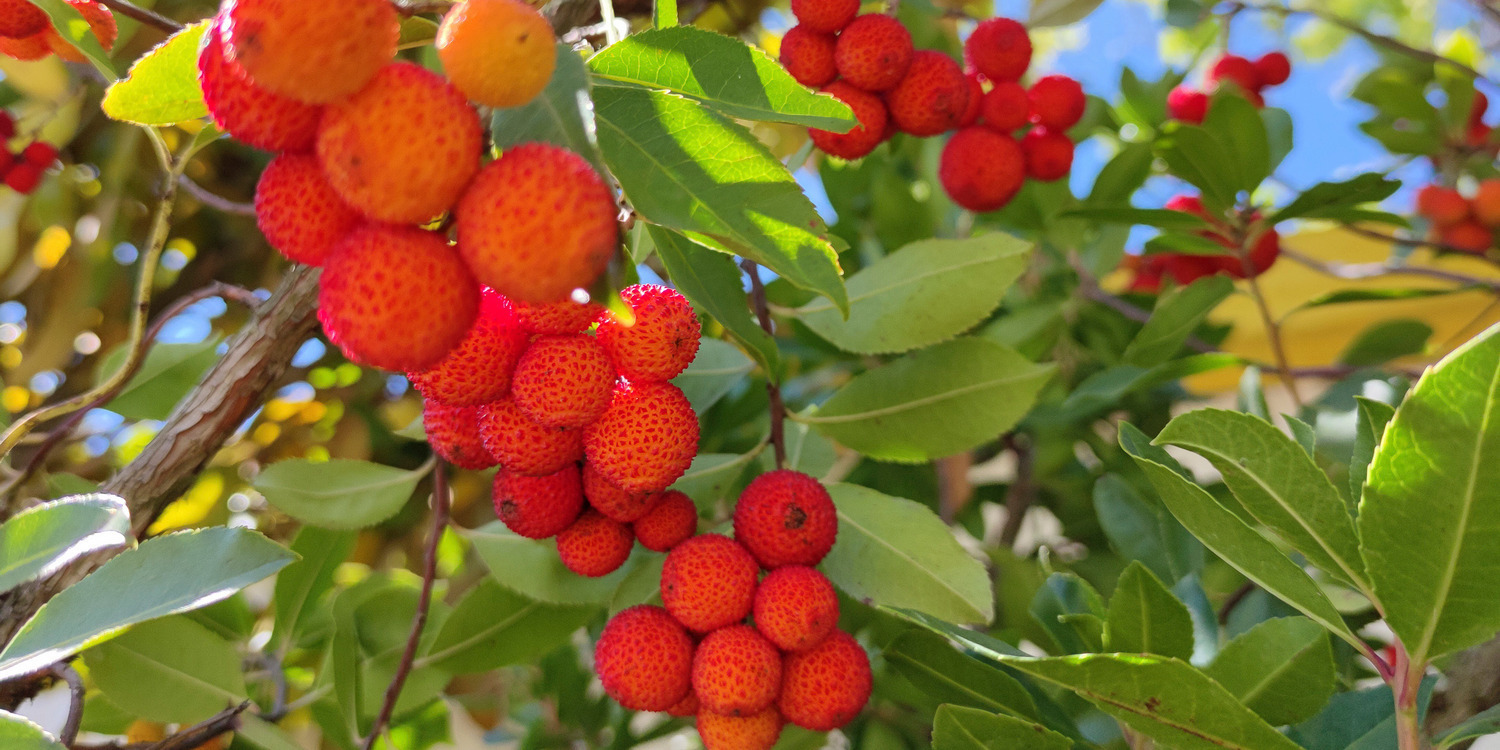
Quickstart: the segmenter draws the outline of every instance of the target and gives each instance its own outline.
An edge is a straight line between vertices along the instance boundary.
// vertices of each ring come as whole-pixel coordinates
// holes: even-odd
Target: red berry
[[[784,566],[769,573],[758,585],[752,610],[755,626],[769,640],[783,651],[792,652],[806,651],[820,644],[836,627],[839,616],[839,605],[835,590],[825,576],[813,568],[802,566]]]
[[[1441,228],[1455,225],[1468,219],[1470,214],[1470,204],[1457,190],[1435,184],[1428,184],[1419,189],[1416,198],[1416,212],[1428,219],[1434,224]]]
[[[27,37],[40,32],[50,26],[48,16],[38,7],[28,0],[0,0],[0,36],[12,38]]]
[[[811,87],[822,87],[837,78],[835,58],[836,38],[831,34],[813,30],[800,23],[788,30],[781,41],[779,58],[783,66],[798,82]]]
[[[44,173],[43,168],[29,163],[21,162],[13,165],[5,175],[5,184],[17,192],[24,194],[29,194],[39,185]]]
[[[1012,19],[996,17],[980,22],[964,44],[965,58],[972,67],[993,82],[1018,81],[1026,72],[1032,56],[1032,45],[1026,28],[1020,23]]]
[[[1236,84],[1242,92],[1249,93],[1257,92],[1262,86],[1258,71],[1253,63],[1242,56],[1227,54],[1219,58],[1210,70],[1208,77],[1209,82],[1222,84],[1225,80]]]
[[[1050,181],[1062,178],[1070,171],[1073,157],[1074,145],[1065,133],[1038,127],[1030,131],[1020,142],[1020,146],[1025,155],[1027,174],[1037,180]]]
[[[691,667],[694,648],[692,640],[679,624],[661,607],[638,605],[624,610],[613,616],[605,626],[594,649],[594,666],[606,693],[627,709],[642,711],[665,711],[691,696]]]
[[[699,428],[697,417],[683,392],[671,383],[630,383],[622,380],[617,386],[609,406],[597,421],[585,428],[585,450],[588,461],[615,485],[633,492],[648,492],[666,489],[686,471],[697,451]]]
[[[594,337],[582,333],[564,336],[538,336],[527,347],[515,367],[511,388],[514,402],[528,417],[539,424],[555,427],[583,427],[598,418],[608,405],[616,376],[606,353]]]
[[[478,410],[474,407],[450,406],[430,400],[424,400],[424,426],[428,441],[436,453],[450,463],[460,468],[472,470],[482,470],[495,465],[496,461],[484,447],[478,428]]]
[[[1209,105],[1209,98],[1207,94],[1184,85],[1180,85],[1174,88],[1169,94],[1167,100],[1168,113],[1171,118],[1191,124],[1201,124],[1206,116]]]
[[[837,511],[826,489],[813,477],[791,470],[777,470],[760,475],[749,484],[739,497],[733,516],[735,538],[768,570],[787,565],[815,566],[826,556],[835,542],[838,524]]]
[[[914,52],[910,34],[901,22],[886,14],[875,13],[858,17],[841,32],[837,39],[835,57],[838,74],[851,84],[867,91],[877,92],[891,89],[902,79],[911,63]]]
[[[56,147],[48,143],[37,141],[28,145],[22,152],[21,156],[24,161],[42,168],[48,167],[57,159],[58,151]]]
[[[512,374],[527,345],[527,336],[504,297],[490,290],[483,290],[478,316],[464,339],[442,360],[432,367],[418,372],[408,373],[408,379],[425,397],[453,405],[478,406],[499,400],[509,392]]]
[[[610,313],[601,317],[597,335],[599,343],[620,375],[634,382],[667,381],[682,373],[693,361],[700,346],[701,326],[690,303],[676,290],[659,285],[637,284],[621,290],[621,297],[630,309],[632,320]]]
[[[1206,208],[1198,196],[1182,194],[1171,197],[1164,205],[1164,208],[1187,213],[1204,218],[1209,218]]]
[[[1067,130],[1081,119],[1086,107],[1086,98],[1078,81],[1064,75],[1049,75],[1036,81],[1028,91],[1031,119],[1043,127],[1059,132]]]
[[[984,125],[1007,135],[1026,124],[1030,114],[1030,103],[1027,90],[1017,82],[998,82],[988,93],[984,94],[981,104],[981,118]]]
[[[1278,51],[1265,54],[1254,62],[1257,78],[1261,86],[1273,86],[1282,84],[1288,79],[1291,71],[1290,61],[1286,55]]]
[[[552,474],[541,476],[526,476],[502,469],[496,474],[493,485],[493,503],[498,518],[514,533],[530,539],[542,539],[555,536],[573,524],[582,511],[584,504],[578,469],[572,464]]]
[[[1466,220],[1459,223],[1442,228],[1439,235],[1440,241],[1463,251],[1476,254],[1481,254],[1487,251],[1494,243],[1494,234],[1491,230],[1478,222],[1473,220]]]
[[[632,524],[637,541],[648,549],[659,552],[667,552],[683,541],[693,536],[697,529],[698,516],[696,506],[684,493],[673,490],[663,492],[652,508]]]
[[[360,214],[344,202],[328,183],[315,157],[307,153],[285,152],[273,159],[263,172],[258,182],[254,201],[257,224],[270,245],[290,260],[320,267],[337,242],[356,228],[362,221]]]
[[[312,149],[323,107],[302,102],[267,90],[252,82],[240,67],[226,59],[222,42],[222,18],[217,18],[204,32],[203,43],[198,59],[199,81],[207,108],[216,125],[236,139],[255,148],[271,151],[303,151]]]
[[[706,633],[742,621],[751,611],[759,571],[754,558],[736,541],[717,534],[706,534],[693,537],[676,545],[668,554],[663,567],[660,589],[663,602],[668,612],[688,629],[700,633]]]
[[[787,655],[784,661],[782,691],[777,704],[782,714],[790,722],[814,731],[828,731],[845,725],[861,712],[869,698],[872,686],[872,677],[867,654],[855,639],[844,631],[835,630],[827,639],[809,651]]]
[[[840,31],[854,19],[858,12],[860,4],[859,0],[791,0],[791,10],[800,23],[812,30],[827,33],[834,33]]]
[[[967,109],[970,90],[968,82],[960,66],[945,54],[931,50],[922,50],[915,53],[907,74],[886,96],[885,101],[900,130],[915,136],[930,136],[955,128]]]
[[[535,476],[550,474],[581,459],[583,455],[583,437],[581,429],[548,427],[533,422],[516,406],[511,398],[507,397],[480,408],[479,421],[480,434],[486,448],[504,467],[513,472]]]
[[[996,210],[1009,202],[1022,187],[1026,171],[1025,158],[1016,142],[1011,136],[986,127],[975,126],[962,129],[951,138],[943,149],[939,169],[939,177],[945,191],[954,202],[969,210],[979,212]]]
[[[602,306],[594,303],[581,304],[570,300],[548,303],[534,303],[512,300],[511,304],[515,314],[521,325],[530,333],[559,335],[581,333],[587,330],[605,310]]]
[[[590,463],[585,463],[582,478],[583,492],[590,506],[606,516],[622,523],[632,523],[652,510],[661,498],[661,494],[656,492],[629,492],[615,485],[605,477]]]
[[[957,125],[961,128],[970,126],[978,122],[982,112],[982,104],[985,94],[980,78],[977,73],[970,72],[965,75],[969,85],[969,95],[968,104]]]
[[[557,547],[561,561],[571,571],[584,577],[602,577],[618,569],[628,558],[634,543],[631,528],[588,508],[572,524],[556,535]]]
[[[809,128],[809,135],[814,144],[825,153],[845,159],[859,159],[871,152],[886,136],[888,113],[885,105],[879,97],[843,81],[836,81],[822,89],[822,93],[830,94],[849,105],[858,123],[852,130],[842,134],[815,128]]]
[[[16,132],[16,125],[13,117],[8,110],[0,109],[0,140],[8,140],[14,136]]]
[[[52,54],[49,38],[56,35],[56,31],[48,27],[42,31],[28,36],[13,38],[0,36],[0,54],[22,61],[34,61],[42,59]]]
[[[774,703],[779,692],[782,668],[782,658],[776,647],[754,628],[747,625],[731,625],[711,632],[699,643],[694,655],[692,677],[693,690],[704,710],[718,714],[736,716],[750,716],[763,711]]]

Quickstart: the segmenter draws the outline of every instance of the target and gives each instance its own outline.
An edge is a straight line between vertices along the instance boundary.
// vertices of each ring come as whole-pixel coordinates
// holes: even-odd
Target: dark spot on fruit
[[[785,528],[791,530],[801,529],[807,519],[807,514],[799,506],[791,505],[787,511],[785,521]]]

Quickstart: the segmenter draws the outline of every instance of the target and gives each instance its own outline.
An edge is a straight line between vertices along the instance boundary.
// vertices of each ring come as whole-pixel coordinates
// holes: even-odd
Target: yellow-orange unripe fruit
[[[785,722],[773,705],[756,714],[748,716],[732,716],[700,711],[697,717],[697,728],[706,750],[768,750],[776,744]]]
[[[328,103],[350,96],[364,87],[395,54],[400,25],[394,6],[386,0],[231,0],[224,9],[227,57],[241,66],[256,84],[271,91],[312,103]]]
[[[528,103],[546,87],[556,66],[555,38],[551,26],[539,12],[521,0],[462,0],[448,11],[438,31],[436,49],[449,80],[473,102],[492,107],[515,107]]]
[[[1500,178],[1491,178],[1480,182],[1470,204],[1473,217],[1486,227],[1495,228],[1500,227]]]

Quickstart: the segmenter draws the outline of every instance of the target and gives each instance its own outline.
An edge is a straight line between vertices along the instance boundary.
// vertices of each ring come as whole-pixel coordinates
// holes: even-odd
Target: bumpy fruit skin
[[[812,30],[827,33],[838,32],[850,23],[858,13],[860,4],[859,0],[791,0],[791,10],[800,23]]]
[[[631,523],[642,517],[652,510],[661,498],[660,493],[650,492],[629,492],[615,485],[605,477],[591,464],[585,464],[582,476],[584,494],[590,506],[606,516],[621,523]]]
[[[1238,86],[1240,90],[1246,93],[1255,93],[1263,86],[1255,65],[1246,58],[1236,55],[1224,55],[1219,58],[1212,67],[1208,75],[1209,81],[1221,84],[1226,80]]]
[[[556,58],[554,33],[549,23],[531,6],[519,0],[462,0],[447,12],[440,26],[436,40],[436,49],[448,79],[473,102],[490,107],[515,107],[528,103],[545,88],[554,70]]]
[[[979,75],[973,72],[967,72],[966,77],[969,87],[969,96],[968,105],[958,124],[960,128],[971,126],[977,123],[982,113],[982,105],[985,97],[985,93]]]
[[[452,405],[465,406],[480,406],[501,399],[509,392],[512,374],[528,343],[528,337],[504,297],[492,291],[483,289],[478,316],[463,340],[439,363],[423,371],[408,373],[407,377],[425,397]]]
[[[836,592],[826,577],[815,569],[803,566],[784,566],[769,573],[758,585],[752,611],[756,628],[776,647],[786,652],[803,652],[820,644],[836,627],[839,615],[839,607]]]
[[[1477,254],[1481,254],[1487,251],[1492,245],[1494,241],[1494,235],[1492,230],[1473,220],[1465,220],[1458,223],[1442,228],[1438,238],[1445,244],[1453,246],[1462,251]]]
[[[736,716],[749,716],[760,712],[773,704],[779,692],[782,668],[781,653],[753,627],[746,625],[731,625],[711,632],[699,643],[694,655],[692,678],[694,694],[698,696],[703,710],[714,713]]]
[[[589,286],[605,268],[618,243],[617,208],[610,190],[583,157],[559,146],[530,142],[510,149],[480,172],[456,208],[458,246],[479,280],[514,300],[541,303],[564,301],[575,288]]]
[[[1474,218],[1487,227],[1494,228],[1500,225],[1500,178],[1490,178],[1480,182],[1473,197],[1470,202],[1471,210]]]
[[[822,93],[830,94],[849,106],[858,122],[856,126],[846,133],[842,134],[815,128],[809,128],[809,135],[815,146],[826,153],[845,159],[858,159],[868,154],[886,138],[889,115],[886,106],[879,97],[843,81],[836,81],[822,89]]]
[[[40,8],[27,0],[0,0],[0,36],[12,38],[28,37],[41,31],[49,25],[49,18]]]
[[[1074,153],[1074,145],[1065,133],[1039,127],[1031,130],[1020,142],[1020,147],[1025,155],[1026,168],[1028,176],[1041,181],[1050,181],[1064,178],[1070,171]]]
[[[582,333],[563,336],[538,336],[530,344],[516,365],[512,381],[512,395],[517,406],[534,422],[551,427],[582,427],[594,421],[608,406],[616,376],[608,356],[594,337]]]
[[[748,551],[736,541],[717,534],[706,534],[693,537],[679,544],[669,552],[664,563],[660,586],[663,603],[674,618],[689,630],[705,633],[739,622],[751,612],[758,574],[757,564]]]
[[[530,539],[542,539],[555,536],[573,524],[582,511],[584,504],[579,472],[575,465],[570,465],[552,474],[535,477],[502,470],[496,474],[493,485],[493,503],[498,518],[514,533]]]
[[[754,715],[740,717],[703,712],[699,713],[696,726],[706,750],[769,750],[776,745],[785,722],[773,705]]]
[[[561,561],[571,571],[584,577],[602,577],[618,569],[628,558],[634,543],[631,528],[590,509],[585,511],[574,522],[557,535],[557,547]]]
[[[357,94],[327,106],[318,130],[317,155],[330,183],[348,203],[374,220],[398,223],[423,223],[453,206],[479,168],[482,136],[478,116],[460,92],[442,77],[410,62],[388,64]]]
[[[868,700],[872,686],[872,677],[867,654],[854,638],[843,631],[837,630],[812,650],[787,655],[784,661],[782,691],[777,705],[785,719],[799,726],[816,731],[828,731],[845,725],[860,712]]]
[[[466,335],[478,313],[480,289],[460,259],[440,235],[414,228],[389,225],[369,225],[355,230],[338,243],[324,265],[320,283],[318,317],[329,338],[353,361],[399,372],[427,369],[443,359]]]
[[[621,611],[607,622],[594,649],[594,666],[607,694],[627,709],[642,711],[666,711],[691,695],[691,668],[694,645],[687,632],[661,607],[639,605]]]
[[[983,95],[980,107],[980,114],[982,122],[985,126],[1004,133],[1010,134],[1027,123],[1030,111],[1030,105],[1027,90],[1018,83],[1006,81],[995,83],[991,91]]]
[[[1174,119],[1191,124],[1201,124],[1206,116],[1209,105],[1209,98],[1207,94],[1184,85],[1180,85],[1171,90],[1167,99],[1167,105],[1169,116]]]
[[[968,64],[994,83],[1019,81],[1029,66],[1033,50],[1027,29],[1020,23],[1010,18],[995,17],[980,22],[964,44],[965,57]]]
[[[916,51],[906,76],[886,94],[885,100],[891,116],[901,131],[918,136],[933,136],[956,127],[968,106],[969,86],[960,66],[945,54],[931,50]]]
[[[615,485],[632,492],[652,492],[665,489],[685,472],[696,454],[699,432],[697,417],[686,397],[677,387],[669,383],[631,383],[623,381],[617,384],[609,406],[594,423],[585,428],[585,451],[588,461]]]
[[[482,470],[495,465],[496,461],[484,447],[478,431],[478,410],[474,407],[455,407],[425,399],[423,419],[428,442],[443,459],[460,468],[471,470]]]
[[[1416,198],[1416,207],[1417,213],[1427,218],[1434,224],[1441,228],[1455,225],[1470,217],[1470,204],[1457,190],[1435,184],[1428,184],[1419,189]]]
[[[1275,86],[1284,83],[1288,80],[1291,70],[1289,58],[1281,52],[1269,52],[1253,62],[1257,75],[1257,79],[1261,86]]]
[[[885,91],[894,87],[906,73],[914,53],[911,35],[900,21],[886,14],[876,13],[857,17],[839,35],[836,43],[835,60],[838,74],[854,86],[873,92]]]
[[[260,87],[310,103],[326,103],[349,96],[362,89],[395,54],[400,22],[393,6],[384,0],[231,0],[225,7],[225,40],[229,59],[240,65]]]
[[[254,202],[257,224],[270,245],[290,260],[320,267],[336,243],[361,223],[362,216],[341,199],[327,182],[314,156],[302,153],[281,153],[269,163],[258,181]]]
[[[685,717],[694,716],[700,711],[700,703],[696,696],[690,691],[687,696],[666,710],[667,714],[677,717]]]
[[[602,317],[597,332],[598,341],[621,376],[635,382],[667,381],[682,373],[693,362],[700,345],[701,325],[687,299],[674,289],[657,285],[637,284],[621,290],[621,297],[633,313],[634,321],[628,322],[610,312]]]
[[[582,333],[595,323],[604,312],[606,308],[595,303],[578,303],[571,300],[549,303],[531,303],[512,300],[512,306],[521,325],[531,333],[556,335]]]
[[[972,126],[958,131],[944,146],[939,167],[939,177],[945,191],[954,202],[971,211],[982,212],[995,210],[1007,204],[1021,188],[1025,177],[1025,159],[1020,147],[1011,136],[983,126]]]
[[[1078,122],[1083,116],[1086,106],[1086,98],[1079,82],[1065,75],[1048,75],[1036,81],[1027,92],[1032,120],[1043,127],[1057,131],[1064,131]]]
[[[698,516],[696,506],[684,493],[672,489],[662,493],[653,508],[633,522],[633,530],[637,540],[648,549],[659,552],[667,552],[680,543],[693,536],[697,529]]]
[[[796,471],[783,469],[763,474],[753,480],[742,493],[736,505],[733,518],[735,536],[764,568],[769,570],[788,565],[815,566],[825,557],[834,544],[837,533],[837,512],[829,494],[816,479]]]
[[[255,84],[239,67],[225,59],[222,41],[221,20],[216,20],[204,33],[198,60],[198,75],[206,106],[216,125],[236,139],[250,146],[270,151],[305,151],[313,148],[323,108],[274,93]]]
[[[783,66],[798,82],[810,87],[820,87],[829,83],[838,75],[835,59],[836,39],[832,34],[816,31],[802,24],[798,24],[787,31],[780,42],[779,59]]]
[[[510,471],[535,476],[550,474],[583,458],[582,430],[566,429],[542,426],[530,420],[515,404],[511,398],[507,397],[481,407],[479,418],[480,433],[487,450]]]

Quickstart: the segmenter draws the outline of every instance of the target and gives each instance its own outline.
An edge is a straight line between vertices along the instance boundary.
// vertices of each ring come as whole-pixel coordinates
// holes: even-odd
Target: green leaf
[[[1031,29],[1072,24],[1082,20],[1101,4],[1103,0],[1031,0],[1026,26]]]
[[[296,559],[294,554],[256,532],[240,528],[219,527],[157,536],[117,555],[81,581],[58,593],[27,622],[0,654],[0,680],[34,672],[91,645],[102,642],[132,624],[207,606],[250,584],[267,577]]]
[[[397,50],[409,49],[427,45],[435,41],[439,28],[439,24],[422,16],[413,15],[402,18],[400,22]]]
[[[686,370],[671,381],[686,394],[695,413],[702,414],[746,379],[756,365],[734,345],[715,339],[707,338],[701,340],[699,349],[693,361]]]
[[[914,242],[871,264],[846,281],[850,307],[847,319],[829,301],[818,299],[798,309],[796,314],[808,327],[840,349],[858,354],[886,354],[903,352],[948,340],[980,323],[999,306],[1002,297],[1026,268],[1032,246],[1021,240],[1002,233],[989,233],[975,237],[956,240],[931,239]]]
[[[510,591],[491,579],[484,579],[461,600],[443,624],[429,650],[418,662],[423,665],[432,665],[454,674],[468,674],[488,671],[506,665],[533,662],[549,652],[567,643],[575,631],[589,622],[601,609],[593,605],[562,606],[543,603]]]
[[[933,750],[1011,750],[1021,748],[1025,750],[1067,750],[1074,746],[1071,740],[1038,724],[973,708],[944,704],[936,711],[932,740]]]
[[[1233,354],[1214,352],[1172,359],[1150,368],[1127,365],[1118,365],[1101,370],[1086,378],[1069,394],[1058,410],[1066,419],[1082,419],[1094,414],[1114,410],[1126,395],[1196,374],[1244,364],[1244,360]]]
[[[263,750],[302,750],[301,746],[280,727],[263,719],[251,712],[241,714],[235,737]]]
[[[1094,485],[1093,502],[1101,527],[1115,550],[1124,558],[1140,562],[1162,579],[1176,581],[1189,574],[1202,571],[1203,553],[1201,544],[1173,517],[1157,501],[1144,498],[1119,475],[1110,473],[1100,477]]]
[[[1105,646],[1108,651],[1135,653],[1148,653],[1188,660],[1194,652],[1194,629],[1188,609],[1151,571],[1139,562],[1132,562],[1121,576],[1110,601],[1105,632]]]
[[[295,646],[299,635],[320,606],[320,599],[331,588],[336,569],[353,552],[357,536],[354,532],[329,530],[314,526],[303,526],[291,543],[291,550],[301,556],[300,560],[290,565],[278,575],[273,597],[275,614],[273,634],[281,652]]]
[[[795,81],[782,65],[761,50],[736,39],[701,28],[686,26],[637,32],[599,52],[587,64],[602,86],[623,84],[663,90],[696,100],[728,117],[747,120],[774,121],[843,132],[856,123],[848,106],[830,96],[818,95]]]
[[[1491,327],[1428,370],[1399,406],[1370,465],[1358,519],[1363,556],[1389,625],[1408,647],[1414,665],[1484,642],[1500,630],[1500,597],[1494,596],[1495,581],[1500,577],[1500,556],[1495,555],[1495,530],[1500,527],[1500,327]]]
[[[742,282],[742,276],[732,257],[700,245],[673,231],[648,223],[646,229],[655,246],[656,252],[674,285],[692,304],[695,310],[709,315],[722,324],[729,333],[739,340],[773,380],[779,380],[780,362],[776,342],[752,317]]]
[[[1097,652],[1103,649],[1103,630],[1106,611],[1103,600],[1094,588],[1080,577],[1070,573],[1052,573],[1037,590],[1030,604],[1029,612],[1065,653]]]
[[[784,467],[816,477],[824,476],[831,469],[838,458],[837,450],[832,441],[812,429],[809,425],[791,422],[784,425],[784,438],[786,453]],[[773,451],[763,451],[760,455],[760,462],[764,471],[775,470]]]
[[[126,77],[110,85],[101,104],[103,111],[112,119],[148,126],[163,126],[205,117],[208,113],[199,81],[197,63],[199,42],[210,21],[205,21],[185,27],[148,52],[134,63]]]
[[[1369,585],[1359,551],[1358,535],[1346,503],[1327,476],[1304,449],[1269,422],[1241,412],[1201,408],[1176,417],[1160,432],[1155,443],[1172,445],[1198,453],[1209,460],[1247,511],[1323,570],[1368,591]]]
[[[43,729],[25,717],[6,711],[0,710],[0,745],[10,750],[66,750],[66,748]]]
[[[1428,288],[1358,288],[1337,290],[1318,295],[1300,304],[1285,314],[1283,318],[1304,310],[1330,305],[1363,302],[1382,302],[1392,300],[1418,299],[1471,291],[1476,287],[1469,286],[1458,286],[1456,287]]]
[[[884,662],[933,699],[941,702],[1034,719],[1038,717],[1035,702],[1022,684],[1002,671],[956,651],[944,638],[924,630],[912,629],[900,635],[885,648]]]
[[[531,540],[515,534],[497,520],[466,533],[493,578],[500,584],[531,599],[550,604],[569,605],[606,605],[626,575],[631,562],[605,577],[585,578],[572,573],[560,562],[554,540]]]
[[[245,699],[246,691],[240,656],[232,644],[186,617],[176,616],[143,623],[105,643],[83,653],[93,681],[116,706],[139,717],[163,723],[190,723],[205,719]]]
[[[1086,201],[1089,206],[1102,207],[1124,203],[1142,186],[1150,175],[1154,155],[1150,143],[1128,143],[1123,145],[1120,151],[1105,164],[1096,178]],[[1170,213],[1184,213],[1174,211]]]
[[[1144,250],[1147,255],[1163,253],[1210,256],[1223,256],[1232,254],[1232,250],[1214,239],[1195,234],[1185,234],[1171,231],[1162,233],[1146,242]]]
[[[1062,218],[1078,218],[1101,223],[1109,223],[1152,226],[1163,229],[1186,231],[1204,230],[1210,227],[1202,217],[1182,211],[1167,209],[1144,209],[1125,206],[1099,206],[1075,208],[1061,213]]]
[[[713,513],[719,501],[725,498],[749,465],[761,452],[761,448],[743,454],[727,454],[701,453],[696,456],[687,471],[670,487],[689,495],[703,513]]]
[[[567,148],[588,158],[596,168],[603,170],[592,133],[594,128],[593,116],[588,106],[590,91],[590,77],[582,58],[567,45],[557,44],[554,72],[545,89],[527,104],[517,107],[495,109],[491,121],[491,131],[495,146],[503,149],[525,142],[543,142]]]
[[[1464,741],[1481,737],[1492,734],[1500,734],[1500,704],[1470,717],[1458,725],[1445,731],[1433,739],[1433,746],[1439,750]]]
[[[1212,496],[1174,469],[1175,462],[1161,448],[1148,445],[1144,435],[1128,423],[1121,423],[1121,445],[1146,474],[1169,510],[1190,532],[1221,558],[1273,595],[1281,599],[1359,649],[1364,645],[1349,629],[1322,589],[1280,549],[1217,502]]]
[[[676,0],[656,0],[653,4],[653,26],[658,29],[670,28],[678,25],[678,10]]]
[[[1283,414],[1283,418],[1286,422],[1294,440],[1301,449],[1310,457],[1316,457],[1317,432],[1315,427],[1294,416]]]
[[[1203,124],[1203,128],[1215,136],[1223,143],[1231,157],[1231,162],[1223,167],[1238,173],[1237,190],[1252,192],[1271,174],[1270,146],[1265,125],[1257,108],[1242,96],[1222,94],[1214,97]]]
[[[1329,218],[1329,213],[1361,204],[1379,202],[1393,194],[1400,186],[1400,181],[1389,179],[1378,173],[1365,173],[1345,181],[1320,183],[1299,194],[1293,201],[1272,215],[1268,221],[1271,225],[1294,218]]]
[[[287,459],[268,466],[253,481],[254,488],[263,494],[271,505],[305,523],[332,529],[355,529],[370,526],[392,517],[404,506],[427,471],[425,467],[414,470],[405,470],[359,460],[339,459],[317,462],[304,459]]]
[[[1388,404],[1363,397],[1357,395],[1356,399],[1358,415],[1351,458],[1349,465],[1350,496],[1356,505],[1354,509],[1357,513],[1357,505],[1362,495],[1369,467],[1387,425],[1395,415],[1395,409]]]
[[[1315,622],[1304,618],[1290,617],[1266,620],[1230,641],[1205,672],[1247,706],[1273,725],[1288,725],[1311,718],[1327,703],[1335,688],[1336,676],[1333,652],[1325,630]]]
[[[1382,684],[1370,689],[1337,693],[1317,715],[1289,729],[1288,736],[1307,750],[1374,750],[1397,747],[1394,719],[1395,699],[1389,686]]]
[[[829,241],[825,224],[785,167],[744,127],[685,98],[658,91],[624,86],[598,88],[593,95],[599,143],[605,160],[637,212],[646,220],[687,233],[690,238],[723,252],[740,255],[761,264],[798,287],[826,296],[844,310],[848,305],[836,254]]]
[[[1212,209],[1226,208],[1234,204],[1237,192],[1244,189],[1239,171],[1234,164],[1232,152],[1217,135],[1203,128],[1172,120],[1165,127],[1156,147],[1172,174],[1198,187],[1206,204]]]
[[[1286,110],[1274,107],[1267,107],[1259,111],[1266,130],[1270,149],[1269,158],[1270,169],[1273,173],[1289,154],[1293,146],[1294,125],[1291,116]]]
[[[961,338],[912,353],[855,377],[823,404],[814,415],[796,417],[797,421],[808,423],[836,441],[879,461],[917,462],[961,452],[996,438],[1026,414],[1040,389],[1052,375],[1053,365],[1033,363],[1011,349],[982,338]]]
[[[1420,354],[1425,351],[1433,330],[1426,322],[1414,319],[1396,319],[1379,322],[1362,331],[1347,347],[1339,357],[1339,363],[1357,367],[1378,365],[1400,357]]]
[[[0,593],[27,582],[51,575],[81,556],[100,550],[127,545],[132,541],[128,510],[123,499],[108,494],[89,494],[64,498],[25,509],[0,525]]]
[[[1196,281],[1186,287],[1175,289],[1159,297],[1150,318],[1127,347],[1122,356],[1125,363],[1140,366],[1154,366],[1173,356],[1213,309],[1234,290],[1234,283],[1223,275],[1214,275]]]
[[[199,381],[205,372],[218,360],[216,338],[193,344],[156,344],[150,350],[136,373],[119,393],[104,408],[115,412],[128,419],[165,420],[175,406]],[[102,358],[98,370],[100,381],[117,371],[125,361],[126,351],[123,345]]]
[[[925,505],[852,484],[832,484],[827,487],[838,510],[839,531],[835,545],[821,566],[830,580],[851,597],[874,604],[913,609],[954,622],[989,622],[994,612],[993,593],[985,566],[963,549],[943,522]]]
[[[118,76],[116,69],[86,21],[77,9],[62,0],[29,0],[47,14],[53,26],[62,38],[80,51],[99,72],[107,82],[113,82]]]

